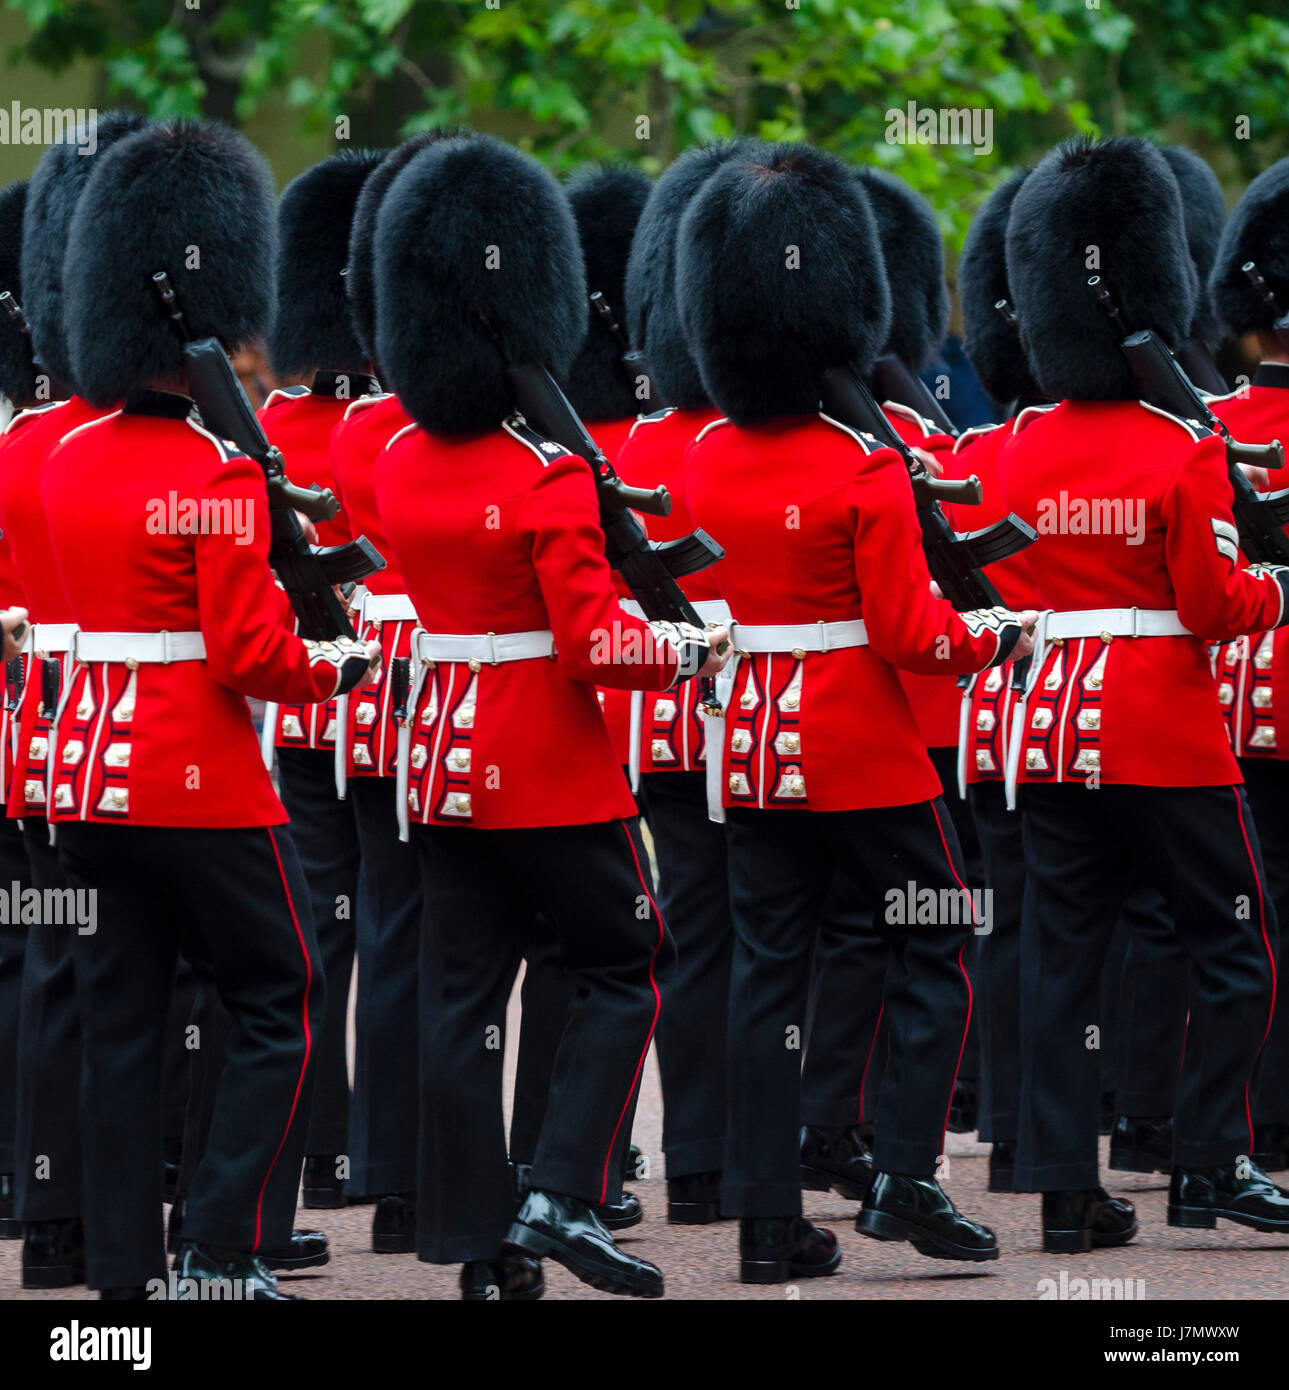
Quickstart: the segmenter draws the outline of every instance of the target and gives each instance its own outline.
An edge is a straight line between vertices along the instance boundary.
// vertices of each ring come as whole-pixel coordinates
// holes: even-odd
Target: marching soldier
[[[650,826],[659,869],[660,904],[677,946],[677,962],[659,1019],[657,1049],[662,1091],[669,1222],[700,1225],[718,1220],[726,1133],[726,1020],[733,935],[730,921],[724,828],[708,819],[706,791],[706,728],[693,682],[671,691],[631,698],[640,776],[638,794]],[[675,294],[676,232],[686,206],[711,173],[747,145],[737,141],[700,146],[680,156],[660,177],[644,208],[631,247],[621,299],[631,340],[642,352],[654,399],[651,411],[637,420],[616,459],[623,480],[638,486],[666,485],[673,500],[670,516],[648,520],[653,540],[675,540],[694,529],[684,500],[683,453],[700,431],[720,414],[710,403],[681,329]],[[685,591],[705,620],[727,622],[728,612],[709,568],[684,579]]]
[[[20,572],[33,619],[27,678],[13,716],[15,761],[8,787],[8,817],[20,821],[34,888],[58,890],[68,886],[46,819],[52,720],[68,674],[75,623],[57,570],[42,491],[43,471],[48,454],[65,434],[105,412],[72,391],[77,383],[71,360],[71,336],[64,318],[64,259],[70,223],[86,182],[107,149],[145,124],[142,116],[113,111],[97,119],[95,155],[85,155],[76,132],[46,151],[29,185],[23,218],[22,285],[33,354],[50,381],[44,402],[10,420],[0,455],[0,523]],[[27,931],[18,1055],[17,1206],[24,1224],[23,1285],[30,1288],[61,1287],[85,1282],[85,1239],[82,1224],[82,1165],[80,1103],[82,1038],[73,965],[74,925],[40,921]]]
[[[1289,209],[1289,160],[1280,160],[1252,181],[1237,205],[1222,235],[1211,281],[1218,316],[1232,335],[1253,335],[1260,360],[1251,381],[1211,406],[1237,439],[1250,442],[1289,441],[1289,342],[1274,323],[1289,302],[1289,263],[1277,235],[1276,219]],[[1289,739],[1281,718],[1289,703],[1283,680],[1289,664],[1284,628],[1243,638],[1223,648],[1219,669],[1219,699],[1257,826],[1270,889],[1281,931],[1278,962],[1288,961],[1283,942],[1289,931],[1289,821],[1285,801],[1289,786]],[[1281,990],[1261,1061],[1254,1101],[1254,1157],[1268,1169],[1283,1170],[1289,1163],[1289,1013]],[[1244,267],[1251,263],[1265,288],[1256,287]],[[1272,474],[1270,488],[1282,486]]]
[[[998,463],[1006,504],[1043,531],[1025,559],[1045,612],[1009,752],[1009,776],[1025,783],[1021,806],[1027,875],[1022,941],[1022,1098],[1014,1190],[1041,1192],[1044,1249],[1071,1252],[1130,1242],[1138,1227],[1131,1203],[1109,1197],[1098,1182],[1097,1139],[1101,1064],[1096,1045],[1102,960],[1137,864],[1157,878],[1191,963],[1191,1018],[1174,1111],[1174,1158],[1168,1224],[1202,1229],[1222,1218],[1270,1231],[1289,1230],[1289,1201],[1250,1159],[1249,1082],[1269,1021],[1273,992],[1275,915],[1266,890],[1256,832],[1214,695],[1205,642],[1273,628],[1284,620],[1287,570],[1241,567],[1222,438],[1146,404],[1118,344],[1127,331],[1108,321],[1087,280],[1092,255],[1126,325],[1181,342],[1194,320],[1195,276],[1187,251],[1178,186],[1161,154],[1142,140],[1066,143],[1044,158],[1017,193],[1006,228],[1007,273],[1033,378],[1057,408],[1020,417]],[[1095,501],[1109,525],[1063,524]]]
[[[18,922],[7,922],[0,927],[0,1239],[19,1239],[23,1231],[15,1209],[16,1152],[15,1143],[19,1019],[26,929]],[[0,390],[8,411],[20,411],[35,403],[37,396],[36,372],[28,336],[8,314],[0,314]],[[20,307],[22,301],[20,268],[22,221],[28,183],[24,179],[0,190],[0,293],[9,293]],[[21,694],[27,656],[7,651],[0,688],[0,797],[7,799],[12,760],[10,730],[11,712]],[[30,887],[30,873],[19,823],[5,818],[0,819],[0,881]],[[7,538],[0,536],[0,606],[9,611],[25,601]]]
[[[424,630],[417,638],[417,692],[409,710],[407,809],[423,869],[425,912],[421,960],[422,1128],[418,1253],[427,1262],[461,1262],[465,1298],[540,1296],[540,1257],[548,1255],[597,1288],[649,1298],[662,1294],[661,1272],[616,1247],[593,1208],[619,1197],[624,1132],[659,1009],[661,977],[669,943],[632,836],[634,805],[599,711],[595,684],[661,689],[724,664],[713,650],[726,634],[639,620],[620,609],[604,554],[592,473],[585,462],[512,417],[506,367],[545,362],[556,379],[566,377],[586,332],[587,292],[573,218],[559,187],[533,160],[487,136],[439,142],[409,163],[381,204],[375,246],[378,360],[416,424],[389,443],[375,476],[380,513]],[[517,1215],[499,1110],[505,1007],[516,970],[518,934],[536,909],[551,921],[579,996],[559,1046],[528,1193]]]
[[[910,884],[960,906],[965,887],[958,839],[893,664],[925,672],[978,670],[1021,650],[1023,619],[1002,609],[961,616],[933,595],[903,460],[819,413],[824,371],[833,365],[868,372],[888,334],[890,305],[872,213],[857,179],[830,156],[801,145],[764,146],[714,172],[690,205],[679,230],[677,293],[682,323],[711,399],[730,417],[707,427],[685,456],[686,494],[693,520],[719,537],[727,551],[716,575],[734,614],[733,643],[742,656],[727,706],[720,791],[728,823],[731,908],[736,936],[729,1015],[730,1134],[721,1189],[724,1211],[740,1217],[741,1279],[755,1283],[831,1274],[841,1261],[836,1237],[802,1220],[797,1135],[800,1083],[796,1046],[805,1008],[812,948],[827,886],[838,871],[851,877],[891,945],[884,1003],[892,1040],[878,1108],[874,1179],[856,1229],[943,1258],[977,1261],[998,1257],[994,1233],[958,1213],[934,1177],[969,1015],[969,985],[962,964],[972,916],[938,911],[930,926],[892,920],[891,893],[902,899]]]
[[[72,938],[85,1039],[84,1117],[88,1283],[107,1297],[139,1298],[162,1273],[160,1088],[163,1027],[179,942],[201,976],[214,977],[231,1032],[208,1140],[189,1189],[178,1268],[185,1279],[238,1279],[255,1300],[283,1300],[260,1254],[287,1248],[306,1135],[313,1054],[322,1017],[324,987],[305,886],[279,803],[260,758],[244,695],[286,702],[324,701],[363,680],[377,653],[352,642],[304,642],[289,632],[267,562],[270,529],[262,470],[209,432],[194,413],[182,344],[152,277],[168,274],[188,332],[234,347],[262,333],[272,300],[273,200],[268,168],[242,137],[212,124],[179,122],[151,126],[117,142],[98,162],[71,224],[65,292],[72,378],[95,406],[121,405],[66,436],[44,465],[43,492],[57,564],[77,631],[74,673],[55,728],[49,805],[72,886],[96,895],[97,931]]]
[[[381,151],[340,151],[298,177],[282,192],[278,212],[277,300],[267,343],[268,361],[277,378],[309,382],[270,394],[259,414],[267,437],[282,450],[294,482],[338,489],[329,463],[330,436],[352,402],[376,389],[363,353],[352,336],[344,279],[352,215],[363,185],[384,156]],[[338,711],[351,697],[338,702],[266,709],[263,747],[268,757],[275,741],[283,802],[309,890],[327,988],[327,1009],[318,1043],[317,1068],[305,1164],[304,1205],[313,1207],[342,1205],[342,1156],[348,1153],[350,1102],[346,1037],[355,946],[355,921],[365,908],[360,877],[361,843],[353,799],[338,795],[335,767],[348,751],[338,729]],[[321,545],[342,544],[351,538],[352,523],[347,506],[316,528]]]

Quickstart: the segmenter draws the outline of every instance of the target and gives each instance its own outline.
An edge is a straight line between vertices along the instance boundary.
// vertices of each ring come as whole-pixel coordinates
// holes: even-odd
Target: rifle
[[[1230,389],[1207,345],[1200,338],[1189,338],[1178,344],[1173,354],[1192,383],[1203,392],[1211,396],[1225,396]]]
[[[882,400],[890,400],[915,410],[933,424],[940,432],[956,437],[960,433],[937,399],[918,375],[911,370],[903,360],[891,353],[877,359],[872,372],[872,382],[876,395]]]
[[[219,340],[213,337],[191,339],[168,274],[161,270],[152,276],[154,286],[182,343],[189,391],[206,426],[217,436],[229,441],[263,468],[272,527],[269,560],[297,614],[299,635],[312,640],[332,640],[356,635],[334,587],[350,584],[385,567],[385,560],[364,536],[338,547],[310,547],[296,512],[316,521],[332,519],[340,506],[331,489],[297,487],[287,479],[282,453],[269,442]]]
[[[642,350],[632,348],[628,335],[617,319],[615,313],[602,292],[597,290],[590,293],[589,302],[608,331],[621,348],[619,363],[628,382],[637,399],[648,404],[650,409],[655,408],[655,389],[649,365]],[[642,378],[647,389],[644,398],[639,397],[639,386]]]
[[[978,532],[956,533],[941,510],[940,499],[978,505],[982,498],[981,482],[974,476],[962,481],[935,480],[898,434],[857,372],[850,366],[828,368],[823,375],[822,398],[824,413],[852,430],[872,435],[880,444],[895,449],[904,461],[912,487],[928,568],[944,596],[958,612],[1005,605],[982,570],[987,565],[1017,553],[1037,539],[1037,532],[1013,513]]]
[[[625,485],[593,439],[554,379],[542,364],[530,362],[505,368],[514,409],[538,432],[589,463],[594,476],[608,564],[621,575],[648,620],[705,626],[676,580],[705,568],[722,559],[725,550],[700,528],[682,539],[664,543],[650,542],[636,512],[662,517],[671,513],[671,498],[663,485],[650,490]],[[707,709],[719,710],[714,680],[702,678],[699,697]]]
[[[1142,400],[1175,416],[1203,425],[1223,439],[1233,495],[1233,512],[1241,548],[1250,562],[1289,565],[1289,539],[1282,528],[1289,523],[1289,489],[1259,495],[1240,465],[1277,469],[1284,465],[1284,451],[1278,439],[1262,446],[1234,441],[1224,423],[1214,414],[1162,339],[1150,329],[1128,333],[1112,296],[1099,275],[1093,275],[1087,282],[1113,326],[1123,335],[1119,344]]]

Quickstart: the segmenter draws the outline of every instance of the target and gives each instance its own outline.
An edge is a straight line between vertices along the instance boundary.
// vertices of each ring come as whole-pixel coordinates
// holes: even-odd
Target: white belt
[[[718,678],[718,693],[724,710],[732,695],[739,657],[746,655],[784,653],[800,656],[868,645],[866,625],[862,619],[805,624],[749,625],[731,621],[729,627],[734,654]],[[725,736],[725,715],[706,714],[706,782],[709,819],[722,824],[726,818],[723,803],[723,767]]]
[[[77,631],[71,646],[73,658],[84,663],[106,662],[112,663],[167,664],[178,662],[204,660],[206,656],[205,636],[199,631],[177,632],[95,632]]]
[[[413,652],[419,662],[475,662],[492,665],[516,661],[551,657],[555,655],[553,634],[549,629],[514,633],[491,633],[476,635],[436,634],[418,631],[413,638]]]
[[[632,690],[631,695],[629,719],[629,750],[628,771],[630,786],[633,794],[638,794],[642,759],[642,730],[645,690]],[[691,602],[696,614],[704,624],[727,625],[730,621],[729,605],[723,600],[700,600]],[[636,600],[620,600],[622,611],[644,620],[643,610]]]
[[[1159,610],[1131,607],[1042,612],[1036,627],[1034,648],[1023,693],[1014,706],[1005,775],[1006,805],[1015,810],[1021,748],[1024,740],[1028,698],[1042,670],[1048,645],[1056,640],[1075,640],[1083,638],[1143,637],[1194,636],[1181,622],[1176,610]]]
[[[395,594],[381,595],[365,592],[359,608],[360,618],[366,621],[416,621],[416,614],[409,596],[405,594]]]
[[[747,625],[731,621],[730,626],[732,644],[737,654],[772,653],[823,653],[831,650],[867,646],[869,641],[864,620],[846,620],[831,622],[820,621],[810,624]]]
[[[401,841],[407,841],[409,836],[408,796],[410,780],[410,749],[412,728],[428,666],[433,663],[470,662],[476,671],[483,665],[554,657],[554,635],[549,629],[514,633],[492,633],[473,635],[433,634],[417,628],[411,638],[412,676],[405,718],[398,731],[396,770],[396,811]]]
[[[60,624],[33,624],[29,633],[30,651],[37,653],[44,653],[49,655],[65,653],[71,650],[78,628],[73,622]]]

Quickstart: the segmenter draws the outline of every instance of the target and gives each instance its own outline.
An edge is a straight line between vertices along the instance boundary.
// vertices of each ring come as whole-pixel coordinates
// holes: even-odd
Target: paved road
[[[1289,1236],[1279,1240],[1225,1224],[1212,1233],[1169,1229],[1165,1223],[1166,1186],[1163,1179],[1119,1174],[1112,1187],[1137,1201],[1142,1230],[1136,1244],[1121,1250],[1078,1257],[1044,1255],[1039,1248],[1038,1197],[989,1195],[985,1190],[987,1149],[969,1136],[949,1136],[949,1189],[961,1208],[988,1221],[998,1233],[1004,1254],[991,1265],[956,1265],[924,1258],[907,1246],[874,1242],[852,1230],[857,1205],[831,1194],[807,1194],[806,1211],[816,1222],[836,1230],[844,1247],[843,1265],[836,1276],[789,1287],[747,1287],[737,1283],[737,1225],[728,1221],[712,1227],[671,1227],[665,1221],[665,1187],[660,1156],[660,1101],[656,1068],[650,1060],[635,1135],[651,1164],[650,1178],[634,1185],[645,1207],[646,1221],[622,1237],[666,1272],[668,1297],[687,1299],[910,1299],[1037,1299],[1044,1279],[1117,1279],[1132,1282],[1132,1294],[1151,1300],[1195,1297],[1240,1299],[1289,1297]],[[457,1268],[423,1265],[413,1256],[377,1256],[369,1249],[370,1206],[302,1214],[330,1235],[333,1263],[319,1272],[282,1282],[309,1299],[456,1299]],[[0,1298],[83,1298],[84,1289],[23,1296],[18,1286],[18,1242],[0,1242]],[[547,1298],[608,1298],[547,1263]]]

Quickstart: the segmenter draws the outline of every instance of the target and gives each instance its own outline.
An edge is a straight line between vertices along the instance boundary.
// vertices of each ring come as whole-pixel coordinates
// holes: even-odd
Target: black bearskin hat
[[[958,290],[966,336],[965,350],[987,393],[1000,405],[1041,395],[1030,371],[1016,327],[1006,321],[994,305],[1005,298],[1015,311],[1007,273],[1005,241],[1008,217],[1015,197],[1031,171],[1019,169],[997,186],[976,214],[967,234],[958,266]]]
[[[377,361],[408,412],[424,429],[445,435],[497,429],[511,409],[505,367],[533,360],[542,363],[557,380],[566,379],[586,334],[588,292],[573,213],[557,181],[537,160],[491,136],[476,135],[441,141],[418,153],[393,182],[379,208],[374,245]]]
[[[355,338],[343,273],[348,265],[350,232],[355,206],[365,181],[385,156],[385,151],[358,149],[339,151],[296,177],[283,192],[278,205],[277,296],[267,343],[269,363],[276,376],[304,378],[320,368],[360,375],[368,371],[368,359]]]
[[[1277,316],[1242,272],[1242,266],[1252,260],[1279,304],[1281,313],[1289,312],[1289,197],[1289,156],[1276,162],[1251,181],[1235,207],[1223,230],[1209,283],[1217,315],[1230,333],[1235,336],[1270,330]]]
[[[756,147],[753,141],[744,139],[697,146],[681,154],[656,181],[637,225],[626,273],[626,326],[633,347],[644,352],[660,403],[694,410],[709,403],[697,365],[682,332],[676,294],[676,233],[686,207],[713,172],[730,160]]]
[[[1138,389],[1118,347],[1121,331],[1108,319],[1086,282],[1098,274],[1116,302],[1128,331],[1152,329],[1170,345],[1185,340],[1194,317],[1196,276],[1187,246],[1178,184],[1161,152],[1144,139],[1117,137],[1101,141],[1072,140],[1045,155],[1016,195],[1006,228],[1007,276],[1015,295],[1022,339],[1036,382],[1052,399],[1137,399]]]
[[[23,305],[31,331],[32,349],[38,363],[60,381],[76,387],[70,345],[65,323],[64,286],[66,255],[73,213],[90,177],[107,153],[118,141],[146,127],[148,119],[134,112],[117,110],[104,113],[94,121],[92,151],[84,130],[69,132],[66,140],[49,146],[30,180],[24,215],[22,267]]]
[[[891,328],[883,353],[895,355],[915,371],[921,369],[941,345],[950,319],[950,298],[945,280],[943,239],[933,210],[927,200],[893,175],[869,166],[854,170],[865,189],[876,220],[891,296]]]
[[[823,369],[852,362],[866,374],[887,341],[890,325],[890,300],[875,220],[859,179],[833,156],[802,144],[762,145],[715,171],[683,215],[678,235],[676,287],[682,325],[711,400],[737,424],[818,410]]]
[[[1200,339],[1212,349],[1218,346],[1222,335],[1213,309],[1209,283],[1226,217],[1226,206],[1220,183],[1209,165],[1198,155],[1183,146],[1167,146],[1161,150],[1177,181],[1181,195],[1188,247],[1198,276],[1198,285],[1195,317],[1188,336]]]
[[[182,367],[182,346],[150,279],[156,271],[167,272],[192,338],[214,336],[230,351],[263,335],[272,308],[275,231],[273,184],[265,160],[245,138],[225,126],[207,122],[176,121],[155,124],[118,142],[99,161],[73,216],[66,265],[66,313],[76,387],[94,404],[106,405],[155,379],[172,375]]]
[[[35,399],[37,388],[29,336],[19,330],[7,314],[0,313],[0,390],[14,406],[22,407]],[[0,190],[0,292],[9,292],[18,304],[22,305],[20,258],[21,254],[23,217],[28,183],[22,179]]]
[[[575,171],[563,187],[576,221],[585,265],[588,294],[600,291],[620,324],[625,328],[624,282],[634,231],[651,189],[649,178],[633,166],[608,163]],[[588,335],[575,361],[566,386],[567,395],[580,416],[589,421],[627,418],[659,404],[638,397],[621,363],[623,348],[598,315],[588,304]]]

